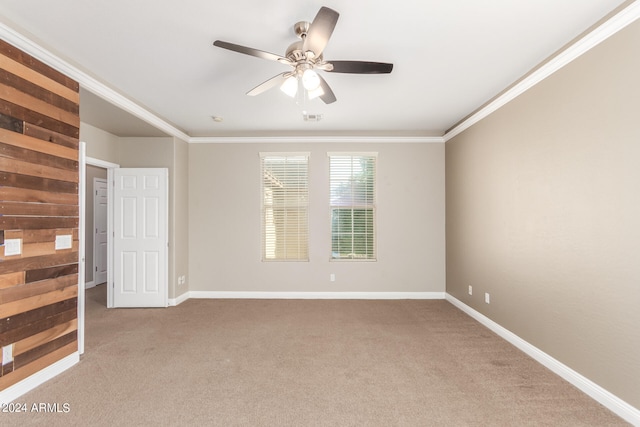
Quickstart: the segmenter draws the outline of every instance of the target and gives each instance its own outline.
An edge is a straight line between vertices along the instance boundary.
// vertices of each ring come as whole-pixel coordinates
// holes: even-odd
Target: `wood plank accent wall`
[[[10,347],[12,358],[5,358],[0,351],[0,391],[7,388],[63,358],[77,351],[78,241],[79,209],[78,203],[79,165],[79,84],[0,39],[0,348]],[[20,239],[20,255],[5,254],[7,239]],[[56,236],[71,236],[72,248],[55,250]]]

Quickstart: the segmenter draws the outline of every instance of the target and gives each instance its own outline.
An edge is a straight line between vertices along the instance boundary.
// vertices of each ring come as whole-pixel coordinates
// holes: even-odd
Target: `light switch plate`
[[[58,235],[56,236],[55,245],[55,249],[57,250],[66,249],[70,249],[72,246],[72,236],[70,235]]]
[[[9,256],[20,255],[21,253],[21,249],[22,239],[5,239],[4,246],[4,254],[5,256]]]

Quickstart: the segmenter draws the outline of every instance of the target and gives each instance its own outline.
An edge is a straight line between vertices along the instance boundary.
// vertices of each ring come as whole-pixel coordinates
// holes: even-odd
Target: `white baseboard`
[[[368,300],[381,299],[445,299],[445,292],[252,292],[216,291],[189,291],[189,298],[200,299],[364,299]]]
[[[168,306],[176,306],[189,299],[190,298],[189,294],[191,294],[187,291],[176,298],[170,299],[168,301]]]
[[[552,371],[628,422],[636,426],[640,426],[640,410],[629,404],[595,383],[562,363],[485,316],[447,293],[445,298],[458,308],[537,361]]]
[[[0,392],[0,404],[10,403],[23,395],[70,368],[79,362],[79,352],[75,352],[71,354],[38,372],[11,386]]]
[[[407,299],[445,299],[445,292],[265,292],[243,291],[188,291],[173,299],[168,299],[168,306],[176,306],[191,298],[196,299],[344,299],[381,300],[386,299],[390,300]]]
[[[95,281],[91,280],[93,281],[87,282],[85,282],[85,290],[88,289],[95,287],[96,285]]]

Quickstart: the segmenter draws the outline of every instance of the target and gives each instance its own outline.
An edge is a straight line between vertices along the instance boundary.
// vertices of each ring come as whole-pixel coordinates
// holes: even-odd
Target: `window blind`
[[[376,205],[375,194],[376,170],[377,157],[376,153],[348,154],[330,153],[330,191],[332,259],[376,260],[375,231]]]
[[[308,261],[308,161],[309,155],[305,153],[261,153],[262,199],[262,261]]]

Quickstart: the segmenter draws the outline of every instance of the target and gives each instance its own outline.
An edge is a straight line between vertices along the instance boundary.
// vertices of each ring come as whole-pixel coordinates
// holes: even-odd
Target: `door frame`
[[[121,165],[86,156],[86,142],[80,140],[79,151],[79,179],[78,192],[79,200],[79,228],[78,232],[79,240],[79,246],[78,261],[79,265],[78,272],[78,351],[81,356],[84,352],[85,320],[85,292],[86,246],[85,242],[86,206],[86,166],[91,165],[107,169],[108,178],[114,169]],[[108,246],[107,275],[107,286],[112,280],[112,252]],[[112,233],[112,225],[111,198],[109,197],[107,202],[108,204],[108,233]],[[108,244],[113,241],[108,239]]]

